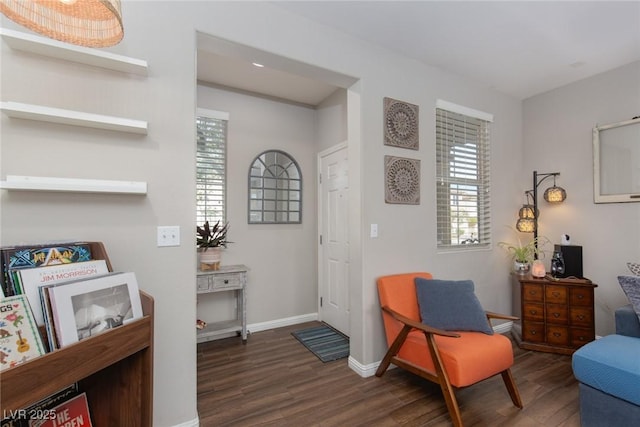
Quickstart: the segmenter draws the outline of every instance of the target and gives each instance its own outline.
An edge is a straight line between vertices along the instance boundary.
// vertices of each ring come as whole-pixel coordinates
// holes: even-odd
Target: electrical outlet
[[[370,224],[370,237],[373,238],[377,238],[378,236],[378,224]]]
[[[176,246],[180,246],[180,226],[157,226],[157,246],[160,247]]]

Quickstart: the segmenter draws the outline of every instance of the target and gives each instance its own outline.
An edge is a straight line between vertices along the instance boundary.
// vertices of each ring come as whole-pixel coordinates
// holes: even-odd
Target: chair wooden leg
[[[437,374],[437,380],[441,388],[446,404],[449,413],[454,427],[463,427],[460,410],[451,384],[438,351],[434,335],[425,333],[428,345]]]
[[[515,406],[521,409],[523,408],[523,406],[520,395],[512,375],[509,368],[501,373],[503,380],[508,391],[512,401]]]
[[[401,331],[400,331],[385,355],[378,368],[375,374],[378,378],[382,376],[389,366],[393,357],[396,356],[403,344],[412,328],[405,325]]]

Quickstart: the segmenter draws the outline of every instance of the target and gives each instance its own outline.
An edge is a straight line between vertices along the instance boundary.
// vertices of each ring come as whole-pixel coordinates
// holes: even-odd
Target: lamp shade
[[[544,198],[547,202],[552,203],[559,203],[563,202],[566,198],[566,192],[563,188],[554,186],[547,189],[544,194]]]
[[[516,229],[521,232],[532,233],[535,231],[536,227],[536,220],[532,218],[519,218],[516,224]]]
[[[522,219],[532,219],[536,217],[539,212],[535,212],[534,210],[534,206],[529,204],[525,204],[519,211],[519,218]]]
[[[77,45],[92,47],[103,47],[115,45],[120,42],[124,35],[122,20],[120,0],[0,0],[0,11],[11,20],[47,37]]]

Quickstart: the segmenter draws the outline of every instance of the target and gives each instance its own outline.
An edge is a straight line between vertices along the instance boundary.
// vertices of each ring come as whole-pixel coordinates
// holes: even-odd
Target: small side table
[[[247,342],[246,297],[247,273],[250,270],[244,265],[231,265],[227,266],[221,266],[219,270],[198,271],[197,276],[197,295],[208,294],[225,291],[235,291],[237,304],[237,312],[236,319],[221,322],[209,323],[206,328],[197,332],[197,343],[206,342],[234,332],[241,336],[244,344]]]

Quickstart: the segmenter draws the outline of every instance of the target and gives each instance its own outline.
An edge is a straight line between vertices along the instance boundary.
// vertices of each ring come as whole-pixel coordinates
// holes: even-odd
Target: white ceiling
[[[276,1],[272,3],[293,13],[403,54],[422,62],[471,79],[519,99],[523,99],[635,61],[640,60],[640,0],[630,1],[527,1]],[[258,70],[245,60],[226,61],[227,54],[216,55],[199,52],[199,79],[252,92],[263,93],[314,106],[335,89],[334,85],[326,85],[319,80],[296,77],[288,73],[276,72],[273,78],[265,76],[270,70]],[[215,60],[227,63],[210,63]],[[290,93],[283,92],[288,87]]]

